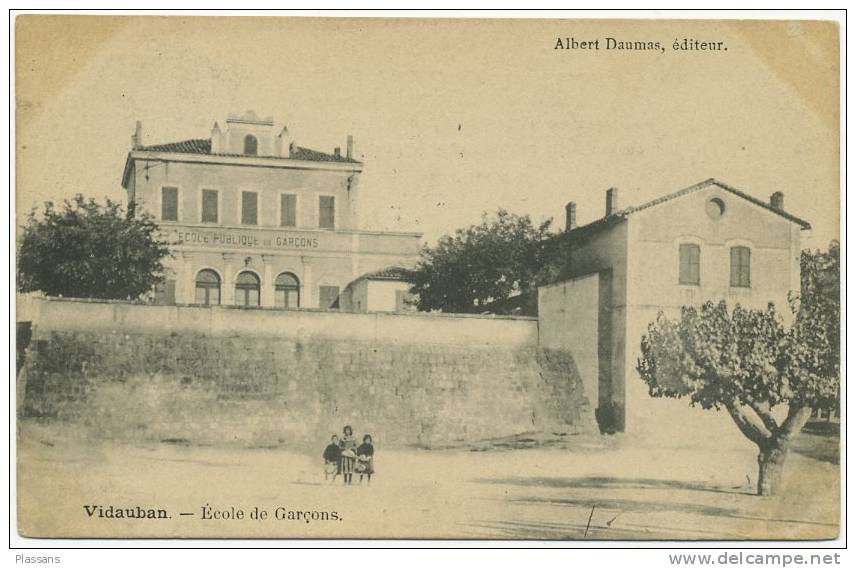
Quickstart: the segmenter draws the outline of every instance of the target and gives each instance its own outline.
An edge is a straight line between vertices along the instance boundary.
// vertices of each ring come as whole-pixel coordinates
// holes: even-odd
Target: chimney
[[[275,152],[277,156],[289,158],[291,154],[292,142],[287,126],[283,126],[275,141]]]
[[[618,189],[613,187],[614,188],[609,188],[606,192],[606,199],[605,216],[610,216],[618,211]]]
[[[774,209],[780,211],[784,211],[784,194],[779,191],[773,193],[770,197],[770,206]]]
[[[216,154],[221,153],[221,142],[222,142],[221,138],[222,134],[218,123],[215,120],[211,133],[211,153]]]
[[[570,231],[576,227],[576,202],[568,202],[565,207],[566,217],[566,222],[565,231]]]
[[[141,121],[136,121],[135,131],[132,137],[132,148],[137,149],[143,146],[142,132],[142,128]]]
[[[335,147],[334,150],[334,155],[336,158],[340,158],[341,156],[341,148],[339,147]]]
[[[350,160],[351,159],[353,158],[353,136],[348,134],[347,138],[346,151],[346,158]]]

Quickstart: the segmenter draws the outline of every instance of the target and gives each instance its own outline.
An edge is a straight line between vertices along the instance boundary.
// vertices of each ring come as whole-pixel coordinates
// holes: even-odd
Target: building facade
[[[153,214],[174,255],[165,261],[167,278],[154,294],[157,303],[339,309],[341,292],[360,276],[393,267],[411,267],[417,260],[421,234],[366,231],[359,228],[359,179],[363,165],[353,157],[353,140],[349,135],[344,155],[337,147],[331,155],[296,145],[286,127],[275,129],[273,120],[251,112],[229,116],[222,131],[216,122],[209,138],[145,146],[139,122],[125,166],[122,184],[136,209]]]
[[[764,202],[720,181],[710,179],[642,205],[620,209],[617,188],[606,191],[604,216],[591,224],[576,227],[576,204],[566,205],[566,229],[552,244],[563,265],[563,282],[539,290],[539,316],[542,321],[542,334],[574,352],[579,364],[584,367],[591,401],[601,410],[603,422],[613,421],[615,429],[636,429],[662,411],[663,401],[651,399],[635,368],[640,352],[641,338],[660,311],[675,317],[683,305],[699,305],[709,300],[762,310],[772,301],[786,319],[790,316],[788,294],[800,288],[800,233],[810,228],[808,223],[784,210],[784,194],[777,192]]]

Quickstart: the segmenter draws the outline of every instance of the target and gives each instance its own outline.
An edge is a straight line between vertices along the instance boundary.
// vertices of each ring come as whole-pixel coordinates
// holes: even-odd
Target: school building
[[[297,145],[286,127],[275,128],[273,118],[260,118],[251,110],[242,115],[229,115],[223,130],[215,121],[209,137],[162,144],[144,144],[142,126],[138,121],[121,182],[136,210],[153,214],[174,255],[165,261],[168,277],[154,293],[155,303],[337,309],[361,312],[409,309],[408,284],[404,281],[403,270],[414,265],[418,257],[421,233],[366,231],[359,228],[360,175],[364,165],[354,158],[353,138],[348,136],[344,154],[339,147],[329,154]]]

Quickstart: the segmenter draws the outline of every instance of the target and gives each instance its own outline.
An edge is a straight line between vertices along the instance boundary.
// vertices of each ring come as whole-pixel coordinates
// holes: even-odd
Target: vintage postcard
[[[18,533],[23,537],[604,540],[728,541],[837,539],[841,528],[840,268],[840,23],[830,20],[737,20],[360,17],[21,14],[14,21],[17,376],[15,458]]]

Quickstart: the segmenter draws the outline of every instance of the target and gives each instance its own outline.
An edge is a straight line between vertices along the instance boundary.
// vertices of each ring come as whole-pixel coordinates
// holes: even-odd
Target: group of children
[[[336,435],[331,436],[331,442],[325,449],[323,456],[325,464],[325,479],[333,483],[337,475],[342,474],[344,484],[351,484],[354,472],[360,474],[359,480],[361,484],[365,475],[369,483],[374,472],[373,459],[374,450],[371,436],[367,434],[363,436],[363,443],[358,447],[351,426],[345,426],[341,439]]]

